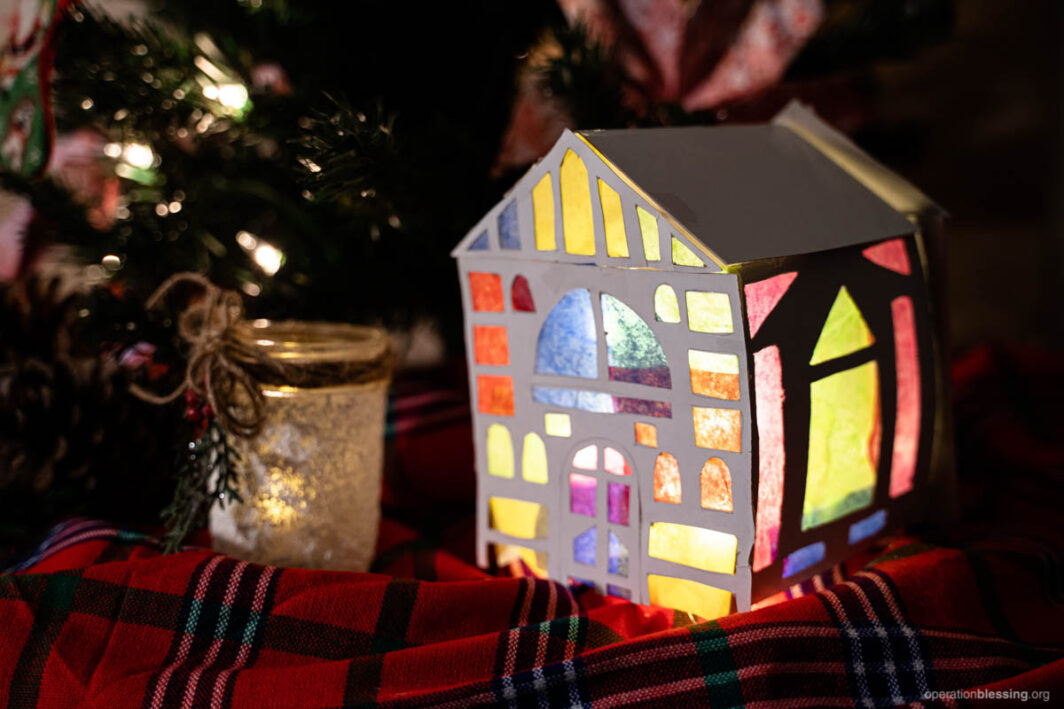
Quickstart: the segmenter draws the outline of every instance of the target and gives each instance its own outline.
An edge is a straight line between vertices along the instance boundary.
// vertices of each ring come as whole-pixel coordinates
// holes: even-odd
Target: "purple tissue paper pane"
[[[618,397],[613,397],[615,409],[617,413],[626,413],[650,416],[662,418],[671,418],[671,404],[668,402],[660,402],[627,397]]]
[[[616,524],[625,525],[629,525],[629,497],[630,489],[628,485],[620,483],[611,483],[608,484],[608,516],[609,522]]]
[[[609,380],[627,382],[662,388],[671,388],[671,373],[667,366],[648,368],[634,368],[609,366]]]
[[[571,506],[571,513],[592,517],[596,516],[596,504],[597,482],[596,478],[571,472],[570,476]]]
[[[826,551],[824,542],[816,542],[793,552],[783,560],[783,564],[782,577],[786,578],[798,573],[818,563],[824,559]]]
[[[611,584],[607,584],[607,595],[627,600],[631,600],[631,590]]]
[[[619,575],[624,577],[628,577],[629,571],[629,553],[627,548],[613,532],[609,532],[608,545],[608,569],[610,574]]]
[[[596,562],[597,527],[592,527],[575,537],[573,543],[573,557],[576,562],[592,566],[594,566]]]

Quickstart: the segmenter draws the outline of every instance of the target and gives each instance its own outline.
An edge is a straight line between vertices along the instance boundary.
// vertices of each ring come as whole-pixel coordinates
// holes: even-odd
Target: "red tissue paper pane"
[[[508,376],[479,375],[477,379],[478,399],[478,407],[480,412],[490,414],[512,416],[514,412],[514,399],[512,378]]]
[[[659,454],[656,460],[654,472],[654,500],[661,502],[681,504],[681,482],[677,458],[665,452]]]
[[[470,290],[473,303],[473,310],[478,311],[485,311],[500,312],[504,311],[504,302],[500,276],[496,274],[475,272],[469,272],[469,279]]]
[[[744,285],[747,317],[751,339],[755,336],[763,323],[785,294],[797,276],[798,272],[787,272],[768,279]]]
[[[783,406],[785,395],[782,384],[782,368],[779,347],[771,346],[754,353],[756,414],[759,443],[759,478],[753,570],[758,571],[771,565],[777,556],[782,505],[785,462]]]
[[[513,280],[511,291],[513,310],[521,312],[535,312],[535,307],[533,297],[531,293],[528,281],[524,276],[518,275]]]
[[[506,327],[497,326],[474,326],[474,342],[475,360],[477,364],[498,365],[509,365],[508,341]]]
[[[921,416],[921,385],[914,309],[911,297],[901,296],[892,301],[897,387],[897,407],[890,485],[890,497],[897,497],[912,490],[918,452]]]
[[[907,276],[911,274],[911,268],[904,238],[896,238],[868,247],[862,251],[863,256],[877,265]]]

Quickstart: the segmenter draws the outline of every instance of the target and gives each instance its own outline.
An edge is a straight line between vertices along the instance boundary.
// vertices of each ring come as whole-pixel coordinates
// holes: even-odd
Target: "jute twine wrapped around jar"
[[[387,391],[393,359],[389,336],[380,328],[318,322],[243,320],[238,296],[222,291],[193,274],[181,274],[159,289],[163,294],[177,282],[191,281],[205,287],[205,295],[182,314],[178,326],[191,348],[186,385],[207,398],[231,440],[240,462],[237,485],[242,501],[226,500],[210,509],[210,529],[215,549],[242,559],[271,565],[353,570],[367,570],[373,557],[380,515],[380,493]]]

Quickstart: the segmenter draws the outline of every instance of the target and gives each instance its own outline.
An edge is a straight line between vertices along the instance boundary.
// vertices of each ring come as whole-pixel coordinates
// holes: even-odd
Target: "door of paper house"
[[[565,529],[572,530],[566,543],[571,549],[571,556],[565,548],[567,575],[572,581],[596,586],[601,593],[632,599],[632,585],[640,580],[639,509],[639,485],[629,460],[616,444],[599,439],[579,442],[570,457],[563,509],[566,516]]]

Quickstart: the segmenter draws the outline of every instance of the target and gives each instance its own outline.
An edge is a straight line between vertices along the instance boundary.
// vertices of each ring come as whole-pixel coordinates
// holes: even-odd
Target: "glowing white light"
[[[181,211],[182,207],[181,202],[177,201],[171,201],[168,206],[170,213],[177,213]]]
[[[261,289],[259,285],[255,283],[251,282],[246,282],[242,284],[242,288],[247,295],[254,297],[261,293]]]
[[[103,257],[101,261],[102,265],[109,269],[114,270],[120,266],[122,260],[117,255],[109,254]]]
[[[121,144],[114,142],[105,145],[104,150],[104,154],[108,157],[118,159],[122,154],[122,148]]]
[[[260,243],[254,250],[252,256],[255,261],[267,276],[273,276],[280,268],[284,260],[284,255],[282,251],[267,243]]]
[[[90,98],[85,98],[80,104],[82,109],[87,110],[91,109],[94,105],[94,101]]]
[[[161,217],[167,216],[168,212],[168,206],[164,203],[158,203],[155,208],[156,214]]]
[[[249,232],[245,231],[241,231],[236,234],[236,242],[244,249],[250,252],[254,250],[258,244],[257,238]]]
[[[218,87],[212,84],[208,84],[203,87],[203,93],[204,97],[210,100],[217,100],[219,96],[219,91]]]
[[[153,166],[155,159],[155,155],[150,146],[144,144],[134,143],[129,143],[124,146],[122,152],[122,157],[125,162],[133,167],[141,169],[147,169]]]
[[[243,84],[237,83],[227,83],[217,87],[217,100],[224,106],[237,111],[241,110],[246,106],[249,97],[247,89]],[[203,93],[206,95],[206,88]]]

